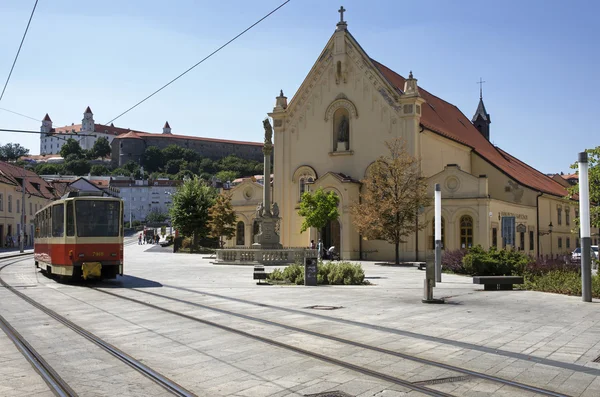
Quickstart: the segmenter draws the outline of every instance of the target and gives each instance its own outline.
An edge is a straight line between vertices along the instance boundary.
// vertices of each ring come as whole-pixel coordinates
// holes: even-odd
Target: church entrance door
[[[340,224],[338,220],[334,220],[329,222],[321,231],[321,237],[325,250],[332,246],[334,246],[337,253],[341,253],[341,231]]]

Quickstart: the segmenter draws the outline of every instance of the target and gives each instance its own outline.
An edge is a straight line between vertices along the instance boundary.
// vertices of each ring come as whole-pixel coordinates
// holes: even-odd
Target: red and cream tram
[[[121,200],[117,198],[82,195],[72,192],[55,201],[38,211],[35,216],[35,234],[34,247],[35,265],[49,274],[71,277],[75,279],[84,278],[115,278],[123,273],[123,230],[122,226],[123,208]]]

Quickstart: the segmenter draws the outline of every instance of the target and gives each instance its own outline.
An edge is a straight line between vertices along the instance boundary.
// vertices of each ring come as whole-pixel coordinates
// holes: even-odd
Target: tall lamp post
[[[20,253],[24,253],[24,241],[25,219],[25,180],[26,176],[24,175],[23,174],[22,185],[21,216],[20,240]]]
[[[578,157],[579,169],[579,190],[580,222],[581,244],[581,266],[582,288],[582,300],[585,302],[592,302],[592,297],[591,288],[592,284],[591,273],[591,244],[590,223],[589,200],[588,162],[588,157],[587,152],[581,152]]]

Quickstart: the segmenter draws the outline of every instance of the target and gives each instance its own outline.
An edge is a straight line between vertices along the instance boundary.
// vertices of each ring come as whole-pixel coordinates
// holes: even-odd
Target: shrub
[[[576,272],[564,270],[553,270],[543,274],[525,278],[525,288],[532,290],[557,293],[571,295],[581,295],[581,276]],[[596,282],[597,286],[600,283]],[[597,275],[595,278],[598,279]]]
[[[459,249],[452,251],[443,251],[442,258],[442,268],[451,272],[461,274],[465,274],[467,273],[463,265],[463,259],[465,255],[468,251],[465,249]]]
[[[283,270],[283,275],[284,279],[290,282],[295,284],[300,285],[304,283],[304,267],[298,264],[294,264],[287,267]]]
[[[481,246],[477,246],[470,249],[463,259],[463,267],[466,274],[483,276],[504,275],[523,275],[527,267],[531,260],[531,258],[520,252],[516,251],[498,250],[493,247],[487,252]]]
[[[536,259],[532,259],[528,264],[525,270],[524,274],[530,276],[538,276],[554,271],[558,270],[568,272],[572,272],[580,274],[580,263],[567,263],[561,259],[548,259],[538,258]]]
[[[318,265],[317,284],[324,285],[360,285],[365,283],[364,277],[365,277],[363,269],[359,264],[355,264],[348,262],[331,262],[325,263],[320,261]],[[296,263],[287,267],[283,270],[275,269],[269,274],[268,279],[274,281],[282,281],[299,285],[304,284],[304,266],[298,263]]]

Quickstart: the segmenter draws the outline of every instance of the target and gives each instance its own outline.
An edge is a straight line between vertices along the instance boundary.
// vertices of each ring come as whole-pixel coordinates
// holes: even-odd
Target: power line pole
[[[24,251],[24,230],[26,226],[25,223],[25,185],[26,175],[24,175],[22,181],[22,185],[21,216],[20,241],[20,252],[23,253]]]

